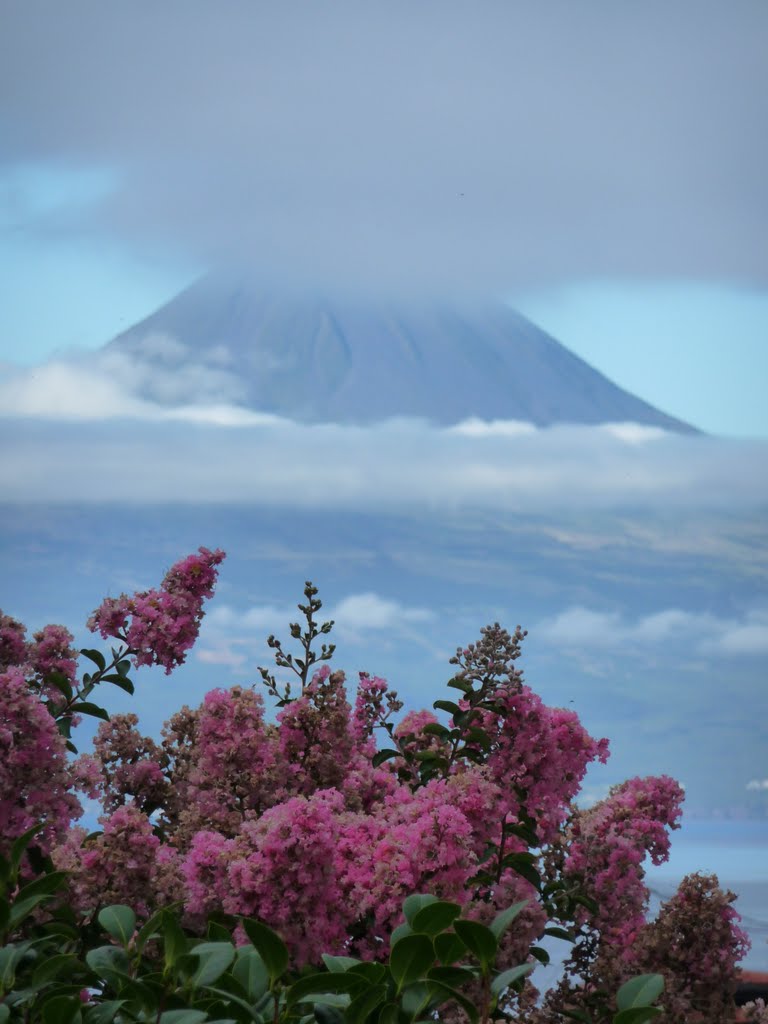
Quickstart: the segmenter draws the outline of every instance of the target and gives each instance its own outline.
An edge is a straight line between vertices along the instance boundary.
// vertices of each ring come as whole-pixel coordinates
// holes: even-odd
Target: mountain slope
[[[396,416],[419,416],[440,424],[452,424],[469,417],[522,420],[541,426],[562,422],[589,424],[629,421],[690,433],[693,429],[621,389],[530,322],[500,302],[474,306],[365,303],[261,292],[245,284],[209,275],[109,343],[111,347],[137,354],[168,369],[191,361],[209,370],[212,379],[227,383],[227,397],[249,407],[309,422],[369,423]],[[186,401],[200,401],[200,395],[188,394]]]

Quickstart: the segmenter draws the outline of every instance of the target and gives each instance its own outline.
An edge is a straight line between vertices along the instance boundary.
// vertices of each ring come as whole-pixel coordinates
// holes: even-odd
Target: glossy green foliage
[[[55,905],[64,875],[49,869],[29,885],[19,885],[19,867],[25,850],[38,830],[34,828],[16,843],[9,861],[2,863],[4,943],[0,949],[0,1024],[206,1024],[406,1024],[433,1019],[449,1003],[460,1006],[472,1024],[488,1020],[509,991],[520,991],[535,964],[531,962],[500,971],[495,966],[499,942],[526,904],[521,901],[496,916],[489,926],[460,917],[461,907],[428,894],[416,894],[405,900],[403,924],[395,931],[387,963],[365,962],[351,957],[325,955],[323,969],[291,972],[287,948],[279,936],[263,922],[247,919],[209,921],[207,937],[194,936],[183,929],[176,906],[159,911],[138,929],[135,911],[124,905],[103,907],[89,925],[74,926],[67,905]],[[650,975],[630,980],[618,993],[614,1024],[644,1024],[659,1012],[652,1004],[664,988],[660,976]],[[250,943],[236,947],[231,933],[239,922]],[[34,912],[46,904],[50,912],[35,922]]]

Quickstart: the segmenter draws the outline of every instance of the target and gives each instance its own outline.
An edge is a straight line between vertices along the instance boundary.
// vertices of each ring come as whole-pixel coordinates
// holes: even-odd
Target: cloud
[[[257,3],[231,0],[226,15],[200,0],[122,6],[87,0],[28,0],[5,11],[0,62],[0,106],[6,163],[106,168],[114,184],[108,196],[100,190],[89,216],[77,205],[77,229],[181,248],[205,264],[246,260],[267,278],[380,287],[489,288],[578,277],[668,275],[765,281],[764,236],[768,142],[753,126],[762,123],[768,73],[763,53],[768,11],[762,0],[744,0],[735,16],[730,6],[693,0],[625,5],[559,0],[530,6],[490,1],[481,18],[467,0],[401,0]],[[50,212],[50,231],[62,226],[61,210]]]
[[[249,426],[281,422],[275,415],[254,412],[236,404],[243,391],[237,376],[219,367],[223,361],[223,346],[214,347],[204,363],[186,359],[186,346],[168,335],[150,335],[138,342],[136,355],[107,349],[94,353],[74,353],[31,368],[0,364],[0,415],[82,422],[126,418],[147,422],[177,422],[233,426]],[[151,365],[144,357],[160,357],[162,366]],[[191,394],[197,399],[193,404],[187,401]]]
[[[763,779],[755,779],[751,780],[747,783],[746,788],[749,791],[768,791],[768,777]]]
[[[721,654],[751,656],[768,655],[768,609],[751,609],[740,619],[719,618],[711,614],[689,612],[673,607],[629,621],[616,611],[597,611],[579,606],[574,606],[537,624],[534,630],[537,639],[563,649],[625,651],[629,648],[652,650],[660,645],[674,645],[701,655]]]
[[[396,601],[384,599],[372,592],[361,593],[344,598],[335,608],[334,613],[342,629],[348,628],[357,632],[368,630],[393,630],[406,625],[430,622],[436,617],[434,612],[429,609],[405,606]]]
[[[272,656],[264,642],[264,636],[273,633],[278,636],[286,635],[285,624],[298,618],[295,606],[279,607],[272,605],[262,605],[240,610],[224,604],[215,604],[205,618],[199,647],[194,656],[203,663],[221,665],[236,670],[240,669],[255,651],[271,660]],[[349,595],[330,607],[323,606],[321,621],[334,621],[334,638],[351,644],[362,644],[370,634],[386,632],[388,637],[407,637],[418,641],[418,627],[434,620],[437,616],[431,609],[404,604],[370,591]]]
[[[473,508],[521,513],[651,509],[670,518],[678,510],[727,510],[743,518],[768,506],[768,442],[686,437],[628,424],[593,426],[561,425],[539,430],[530,424],[473,421],[444,429],[416,419],[392,420],[368,426],[305,425],[240,406],[227,396],[237,386],[205,364],[173,365],[153,371],[153,398],[138,397],[148,371],[142,360],[108,352],[87,364],[78,358],[0,375],[0,476],[6,501],[107,500],[203,502],[248,502],[268,506],[329,507],[430,512]],[[760,622],[729,636],[734,649],[762,644]],[[638,543],[650,527],[635,522]],[[698,530],[700,543],[712,543],[711,532]]]

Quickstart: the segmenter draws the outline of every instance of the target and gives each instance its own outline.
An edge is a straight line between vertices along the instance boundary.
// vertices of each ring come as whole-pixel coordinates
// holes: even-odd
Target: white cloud
[[[391,630],[406,624],[429,622],[435,618],[435,613],[429,609],[406,606],[396,601],[384,599],[372,592],[368,592],[349,596],[338,603],[333,610],[333,615],[342,629],[347,628],[357,631],[363,631],[367,629],[380,630]]]
[[[747,783],[746,788],[749,791],[768,791],[768,777],[763,779],[754,779]]]
[[[630,621],[614,611],[597,611],[579,606],[573,606],[537,625],[534,631],[537,638],[563,649],[613,650],[664,644],[684,646],[697,654],[759,655],[768,653],[768,609],[753,609],[747,612],[743,619],[719,618],[711,614],[687,612],[676,608],[666,609]]]
[[[198,660],[206,664],[219,665],[234,669],[238,669],[247,661],[246,654],[236,651],[231,647],[222,645],[220,646],[207,648],[203,647],[195,650],[195,655]]]
[[[768,654],[768,611],[761,610],[750,613],[745,622],[739,623],[726,624],[719,640],[720,647],[724,653],[737,654]]]
[[[471,417],[449,428],[447,433],[470,437],[513,437],[529,435],[536,432],[536,428],[533,424],[521,421],[509,420],[499,420],[485,421],[477,417]]]

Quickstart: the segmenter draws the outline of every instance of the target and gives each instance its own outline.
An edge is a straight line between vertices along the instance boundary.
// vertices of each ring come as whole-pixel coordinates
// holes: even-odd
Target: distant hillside
[[[459,304],[380,304],[270,293],[220,277],[209,275],[109,343],[167,368],[193,361],[230,382],[239,404],[306,422],[369,423],[397,416],[419,416],[439,424],[452,424],[469,417],[523,420],[541,426],[566,422],[585,424],[630,421],[688,433],[694,429],[622,390],[536,326],[500,302],[464,306]],[[188,394],[185,401],[199,400],[199,396]]]

